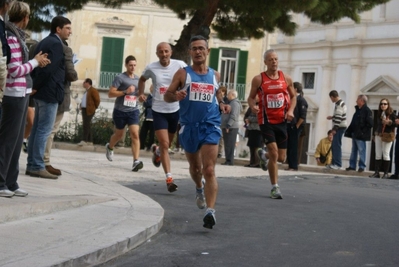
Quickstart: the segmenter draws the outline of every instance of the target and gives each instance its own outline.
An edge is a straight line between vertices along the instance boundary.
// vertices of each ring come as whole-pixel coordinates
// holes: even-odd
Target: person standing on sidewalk
[[[90,78],[86,78],[83,83],[83,85],[85,92],[82,98],[81,107],[82,118],[83,124],[83,137],[82,141],[77,145],[81,146],[88,145],[93,145],[93,138],[91,130],[91,121],[100,103],[100,96],[98,90],[92,86],[92,81]]]
[[[227,97],[231,108],[231,112],[229,113],[222,114],[221,121],[221,125],[224,145],[225,157],[225,162],[221,165],[234,165],[234,155],[239,127],[239,118],[242,108],[241,103],[237,99],[237,90],[228,90]]]
[[[32,80],[29,74],[33,69],[39,66],[43,67],[50,63],[46,54],[39,53],[30,61],[25,41],[25,34],[24,30],[28,24],[30,13],[29,5],[19,1],[14,1],[10,4],[9,11],[9,20],[6,24],[7,34],[7,41],[11,51],[11,58],[8,64],[8,73],[6,86],[4,90],[3,107],[3,116],[0,123],[0,197],[10,197],[14,196],[24,197],[29,193],[20,188],[17,181],[19,174],[19,161],[21,150],[26,118],[26,114],[28,106],[29,96],[32,90]]]
[[[267,154],[262,148],[258,149],[258,155],[260,159],[260,164],[263,170],[268,170],[272,187],[270,196],[274,199],[282,199],[282,195],[278,183],[278,162],[284,162],[286,158],[287,142],[287,124],[293,120],[297,97],[291,77],[283,73],[278,67],[278,55],[274,50],[270,49],[264,53],[264,62],[267,67],[266,71],[254,77],[252,81],[250,93],[248,99],[248,103],[253,112],[258,114],[258,121],[267,150]],[[259,100],[258,106],[256,103],[256,97],[258,94]]]
[[[113,119],[115,126],[115,132],[111,137],[109,143],[106,144],[106,157],[109,161],[113,161],[114,146],[122,137],[125,130],[125,126],[128,125],[129,132],[131,139],[131,146],[133,157],[133,162],[132,171],[136,172],[143,168],[143,162],[139,160],[140,145],[139,134],[139,118],[140,112],[137,105],[138,91],[138,83],[139,77],[133,73],[137,65],[135,56],[128,55],[125,60],[125,64],[126,72],[116,76],[112,84],[108,93],[108,97],[111,98],[116,97],[113,113]]]
[[[359,95],[356,101],[357,105],[355,108],[356,110],[354,114],[351,122],[348,128],[345,132],[345,137],[352,138],[352,148],[350,156],[349,167],[345,170],[356,170],[357,160],[359,154],[359,167],[358,172],[363,172],[366,167],[366,141],[371,141],[371,130],[373,126],[373,122],[372,111],[368,108],[367,103],[367,96],[363,95]],[[335,134],[334,136],[333,142],[334,144]],[[333,155],[333,161],[334,159],[334,153]]]
[[[153,90],[153,86],[151,86],[150,89],[150,93],[146,98],[146,99],[143,103],[144,110],[143,113],[144,117],[141,128],[140,129],[140,149],[150,151],[151,147],[154,142],[154,136],[155,138],[153,123],[152,107],[153,95],[152,97]]]
[[[389,179],[389,169],[391,161],[390,153],[393,142],[395,139],[395,122],[396,116],[387,97],[380,100],[378,112],[377,123],[377,128],[374,132],[373,140],[375,144],[375,172],[369,178],[381,178],[379,173],[382,169],[383,173],[382,179]]]
[[[333,116],[328,116],[326,120],[332,120],[333,126],[332,128],[334,136],[332,143],[332,164],[325,167],[335,169],[340,169],[342,166],[342,137],[344,134],[347,127],[347,120],[346,116],[347,108],[344,102],[339,96],[338,92],[336,90],[332,90],[329,94],[330,99],[335,105],[334,113]]]
[[[225,113],[230,112],[230,106],[224,104],[219,87],[220,74],[206,65],[206,60],[210,51],[207,40],[202,36],[193,36],[190,40],[189,51],[193,64],[177,71],[164,97],[165,101],[170,102],[176,102],[180,101],[180,117],[181,129],[179,132],[180,143],[185,150],[185,154],[189,164],[189,170],[196,187],[196,203],[199,209],[203,209],[208,206],[202,223],[205,228],[212,229],[216,222],[215,213],[215,206],[218,189],[218,185],[215,173],[215,168],[218,151],[218,143],[221,136],[221,131],[220,127],[221,119],[220,112]],[[202,180],[203,176],[205,180],[205,190]]]
[[[57,16],[52,19],[50,35],[41,41],[35,48],[35,53],[41,51],[47,53],[52,65],[41,68],[37,68],[32,72],[33,82],[33,96],[35,104],[35,109],[34,122],[28,142],[28,153],[26,173],[31,176],[52,179],[56,179],[59,177],[50,173],[46,170],[44,160],[44,155],[47,139],[51,133],[57,114],[58,105],[62,103],[64,99],[65,73],[65,61],[64,50],[62,40],[68,38],[72,31],[70,20],[62,16]]]
[[[186,65],[183,61],[171,59],[172,51],[171,46],[165,42],[157,44],[156,53],[159,60],[148,65],[145,69],[139,81],[139,101],[145,101],[146,99],[144,92],[145,82],[148,78],[152,80],[153,88],[153,99],[152,108],[153,122],[155,134],[159,143],[159,147],[154,144],[152,147],[153,157],[152,159],[154,166],[159,167],[161,163],[165,173],[167,190],[170,192],[176,191],[178,187],[174,182],[171,171],[171,166],[169,154],[169,148],[173,141],[176,132],[179,119],[179,102],[170,103],[164,102],[164,96],[172,80],[174,74],[180,69],[186,66]]]
[[[63,45],[65,58],[65,70],[64,93],[64,99],[62,103],[58,105],[58,108],[54,124],[51,133],[47,139],[47,141],[44,153],[44,162],[46,170],[51,174],[59,176],[62,174],[61,170],[53,167],[50,162],[51,151],[54,138],[60,127],[60,124],[65,112],[69,112],[70,108],[71,90],[70,91],[71,82],[78,80],[78,76],[73,63],[73,54],[72,50],[68,45],[65,38],[67,38],[70,36],[62,36]]]
[[[294,110],[294,119],[287,126],[288,141],[287,154],[288,169],[285,170],[294,171],[298,171],[298,147],[299,139],[300,135],[304,129],[304,125],[306,124],[307,111],[308,107],[307,101],[305,99],[302,95],[302,84],[298,82],[294,82],[293,85],[295,89],[297,94],[297,99],[296,106]]]
[[[399,178],[399,119],[397,116],[394,122],[395,122],[396,129],[396,133],[394,155],[395,162],[394,163],[395,167],[395,171],[389,178],[389,179],[398,180]],[[398,117],[398,114],[397,115]]]

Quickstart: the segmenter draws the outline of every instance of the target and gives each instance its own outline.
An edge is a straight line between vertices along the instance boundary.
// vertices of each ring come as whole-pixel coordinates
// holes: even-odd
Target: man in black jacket
[[[51,174],[45,169],[44,159],[44,152],[47,139],[51,132],[55,119],[58,107],[63,101],[64,97],[65,67],[64,50],[62,40],[66,40],[72,32],[70,20],[62,16],[53,17],[51,24],[51,33],[36,46],[34,54],[36,54],[40,51],[47,53],[51,63],[43,68],[37,68],[32,72],[33,84],[33,96],[35,104],[35,116],[31,134],[29,138],[28,155],[26,173],[31,176],[52,179],[57,179],[58,176]]]
[[[355,108],[356,110],[354,114],[350,125],[347,129],[345,133],[345,137],[352,138],[352,147],[349,164],[351,165],[345,170],[356,170],[357,160],[359,154],[359,167],[358,171],[363,172],[366,167],[366,141],[371,141],[371,130],[373,126],[373,122],[372,111],[368,108],[367,103],[367,96],[363,95],[359,95],[356,101],[357,105]]]
[[[296,106],[294,110],[294,118],[287,126],[288,140],[287,153],[287,158],[288,166],[287,170],[295,171],[298,170],[298,143],[300,134],[304,130],[304,126],[306,122],[306,118],[308,105],[306,100],[302,95],[303,88],[302,84],[298,82],[294,82],[293,85],[296,90],[297,94],[297,102]]]

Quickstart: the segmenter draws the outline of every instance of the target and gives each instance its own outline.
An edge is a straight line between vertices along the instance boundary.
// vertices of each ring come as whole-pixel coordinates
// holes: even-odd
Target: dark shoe
[[[382,177],[380,178],[383,179],[389,179],[389,174],[388,173],[384,173]]]
[[[157,156],[156,150],[157,152],[158,146],[155,144],[153,144],[151,148],[153,154],[152,159],[152,163],[153,163],[155,167],[159,167],[161,164],[161,158],[158,154]]]
[[[234,164],[227,162],[223,162],[225,163],[221,163],[221,165],[227,165],[232,166]]]
[[[175,192],[178,188],[178,187],[174,182],[173,178],[172,177],[168,177],[166,180],[166,183],[167,189],[170,193]]]
[[[22,148],[23,146],[23,152],[26,153],[28,152],[27,142],[23,142]]]
[[[50,173],[45,169],[37,171],[35,171],[31,170],[30,172],[30,176],[33,177],[37,177],[51,179],[58,179],[58,176],[56,175],[54,175]]]
[[[220,152],[217,156],[217,158],[221,158],[222,156],[222,154]]]
[[[216,220],[215,216],[214,211],[211,211],[208,209],[204,218],[203,219],[203,223],[204,221],[203,227],[210,229],[212,229],[216,222]]]
[[[30,170],[26,170],[25,175],[31,176],[30,175]]]
[[[349,171],[354,171],[357,169],[351,168],[353,167],[349,167],[344,170]],[[360,170],[360,169],[359,168],[359,170]],[[362,168],[362,170],[363,170],[363,169]]]
[[[252,167],[252,165],[250,164],[246,165],[243,166],[245,167]]]
[[[376,172],[368,177],[372,178],[380,178],[380,177],[379,173]]]
[[[141,161],[136,161],[133,163],[132,170],[133,172],[137,172],[139,170],[143,168],[143,162]]]
[[[392,179],[397,180],[399,179],[399,175],[395,174],[391,175],[388,179]]]
[[[364,172],[364,169],[363,168],[359,168],[358,171],[359,173]]]
[[[260,165],[258,164],[254,165],[252,165],[249,167],[256,168],[260,168]]]
[[[45,166],[45,167],[48,173],[49,172],[51,174],[59,176],[62,175],[61,170],[59,169],[57,169],[51,166],[52,165],[49,165]]]
[[[296,169],[290,168],[286,168],[288,169],[285,169],[285,171],[299,171]]]

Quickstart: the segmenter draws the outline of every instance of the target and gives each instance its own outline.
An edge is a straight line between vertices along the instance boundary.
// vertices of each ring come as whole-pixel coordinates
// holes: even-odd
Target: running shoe
[[[281,199],[283,198],[280,190],[278,186],[274,187],[273,187],[271,191],[271,194],[270,195],[272,199]]]
[[[200,209],[204,209],[206,206],[204,191],[203,188],[201,192],[200,193],[197,189],[196,194],[196,203],[198,208]]]
[[[141,161],[134,161],[132,168],[133,173],[134,172],[138,172],[137,171],[143,168],[143,162]]]
[[[153,152],[152,161],[155,167],[159,167],[161,163],[161,159],[159,155],[157,155],[156,151],[158,150],[158,146],[155,144],[153,144],[151,148],[152,152]]]
[[[170,154],[175,154],[175,152],[171,149],[169,147],[168,152]]]
[[[258,155],[260,161],[260,165],[262,169],[262,170],[267,171],[268,169],[268,159],[265,160],[266,156],[265,155],[265,151],[261,148],[260,147],[257,151],[257,155]]]
[[[203,219],[204,225],[203,223],[203,227],[210,229],[212,229],[216,222],[215,214],[213,209],[207,209],[206,213]]]
[[[113,161],[113,153],[114,155],[113,149],[112,151],[109,147],[109,143],[108,142],[105,146],[106,148],[106,156],[109,161]]]
[[[28,152],[27,142],[23,142],[22,148],[23,146],[23,152],[26,153]]]
[[[168,177],[166,180],[166,182],[167,190],[172,193],[173,192],[175,192],[178,188],[178,187],[174,182],[173,178],[172,177]]]

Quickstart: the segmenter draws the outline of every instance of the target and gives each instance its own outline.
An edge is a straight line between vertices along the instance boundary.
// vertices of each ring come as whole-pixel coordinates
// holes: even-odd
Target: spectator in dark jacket
[[[154,129],[153,125],[152,104],[152,100],[153,98],[152,93],[153,89],[152,85],[150,89],[150,94],[147,96],[146,101],[143,102],[144,112],[144,119],[141,127],[139,136],[140,140],[140,149],[145,149],[147,146],[146,150],[149,151],[151,150],[151,147],[154,142]],[[148,140],[148,142],[145,141]]]
[[[293,85],[296,90],[297,94],[297,102],[296,106],[294,110],[294,118],[291,122],[287,124],[288,141],[287,152],[287,158],[288,166],[287,170],[295,171],[298,170],[298,147],[299,137],[304,128],[306,122],[306,118],[308,106],[307,102],[302,95],[302,84],[298,82],[294,82]]]
[[[67,40],[70,34],[72,33],[70,20],[62,16],[57,16],[52,19],[51,26],[51,34],[45,38],[36,46],[35,53],[41,52],[47,53],[51,64],[43,68],[37,68],[32,72],[33,82],[33,90],[35,105],[35,116],[33,125],[29,139],[26,174],[35,177],[39,177],[51,179],[56,179],[59,177],[50,173],[46,170],[44,160],[44,154],[47,138],[51,133],[57,113],[58,105],[62,103],[64,98],[65,66],[64,50],[62,40]]]
[[[347,129],[345,133],[345,137],[352,138],[352,147],[349,164],[351,165],[345,170],[356,170],[357,160],[359,154],[359,167],[358,171],[363,172],[366,167],[366,141],[371,141],[371,130],[373,126],[373,122],[372,113],[370,109],[367,105],[367,96],[363,95],[359,95],[356,101],[357,105],[355,108],[356,110],[354,114],[350,125]]]

